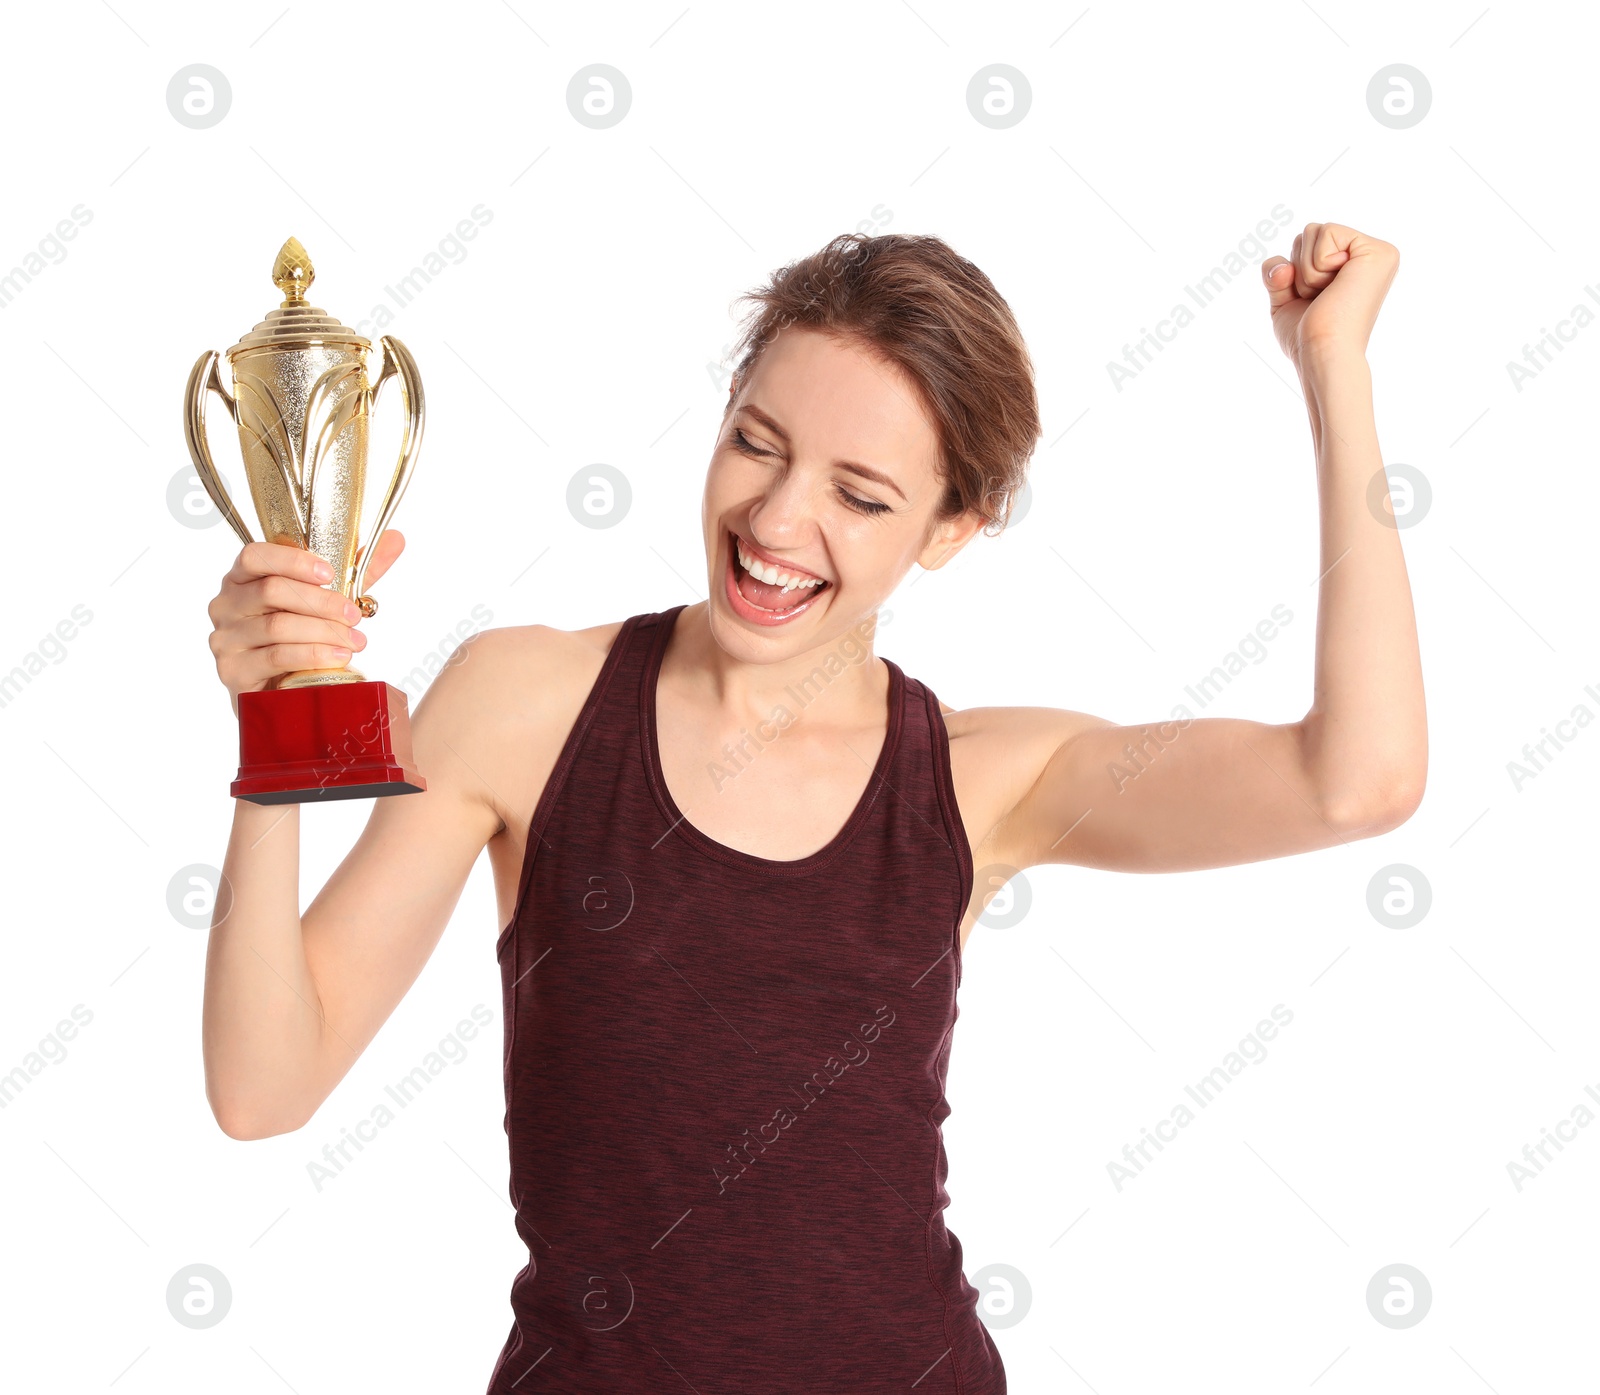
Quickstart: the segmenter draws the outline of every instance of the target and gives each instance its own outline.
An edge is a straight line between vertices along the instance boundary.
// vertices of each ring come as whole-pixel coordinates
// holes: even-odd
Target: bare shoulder
[[[952,775],[960,810],[976,860],[981,863],[1015,861],[1006,854],[1007,819],[1039,777],[1053,754],[1068,740],[1083,731],[1111,724],[1103,719],[1073,710],[1045,707],[980,707],[958,710],[940,700],[939,704],[949,737]]]
[[[439,748],[434,758],[460,770],[464,784],[497,814],[500,831],[526,829],[545,782],[624,622],[616,621],[570,632],[542,624],[494,627],[477,632],[462,643],[430,685],[413,724],[418,739],[418,761],[424,760],[423,742]]]

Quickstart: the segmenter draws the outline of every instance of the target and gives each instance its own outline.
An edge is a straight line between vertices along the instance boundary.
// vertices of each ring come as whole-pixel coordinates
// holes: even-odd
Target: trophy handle
[[[370,401],[373,412],[384,383],[392,377],[399,377],[406,417],[399,458],[385,494],[368,541],[359,548],[351,594],[367,616],[376,613],[376,602],[362,594],[366,569],[373,547],[388,525],[409,482],[420,447],[425,421],[425,401],[420,377],[414,359],[399,339],[385,335],[379,340],[383,353],[383,367],[370,389]]]
[[[203,485],[218,510],[245,544],[254,541],[247,526],[233,504],[211,457],[205,428],[204,411],[207,391],[215,392],[223,401],[231,417],[237,422],[236,402],[223,385],[218,370],[219,354],[215,351],[207,351],[200,356],[190,374],[185,392],[185,436],[190,455]]]

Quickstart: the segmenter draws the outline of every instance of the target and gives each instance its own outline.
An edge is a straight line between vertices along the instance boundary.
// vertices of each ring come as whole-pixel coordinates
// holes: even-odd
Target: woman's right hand
[[[359,609],[341,593],[327,587],[332,571],[318,555],[297,546],[254,541],[244,545],[207,610],[214,627],[208,640],[219,678],[228,690],[236,716],[240,692],[261,690],[280,674],[306,669],[342,667],[367,641],[355,627],[361,618]],[[381,535],[363,581],[369,587],[388,570],[404,548],[404,537],[391,528]]]

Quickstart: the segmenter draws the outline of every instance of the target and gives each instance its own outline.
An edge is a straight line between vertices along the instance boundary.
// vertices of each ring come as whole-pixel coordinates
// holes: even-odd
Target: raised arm
[[[208,944],[202,1030],[207,1098],[223,1131],[238,1139],[260,1138],[300,1128],[345,1075],[419,974],[438,942],[479,854],[503,821],[484,776],[515,743],[518,716],[504,694],[525,691],[526,643],[495,629],[473,637],[436,678],[411,717],[413,752],[428,785],[424,792],[376,799],[361,837],[302,914],[299,908],[299,805],[261,806],[238,799]],[[311,553],[253,542],[243,550],[212,608],[218,672],[235,697],[284,670],[334,662],[358,644],[342,614],[343,597],[320,586]],[[395,558],[397,534],[367,575],[375,581]]]
[[[1043,863],[1075,863],[1109,869],[1156,872],[1227,865],[1298,853],[1388,831],[1411,816],[1423,795],[1427,762],[1425,707],[1413,608],[1398,530],[1390,514],[1375,429],[1366,345],[1400,258],[1394,246],[1341,225],[1312,223],[1295,239],[1290,258],[1270,257],[1262,266],[1276,336],[1300,376],[1310,422],[1319,485],[1321,554],[1314,684],[1310,708],[1298,722],[1274,725],[1233,718],[1176,718],[1129,726],[1053,709],[1001,709],[969,714],[1010,768],[1015,799],[991,836],[995,857],[1021,867]]]

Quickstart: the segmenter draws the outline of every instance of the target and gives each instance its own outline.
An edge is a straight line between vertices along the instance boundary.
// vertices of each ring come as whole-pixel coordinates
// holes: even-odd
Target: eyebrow
[[[906,497],[891,477],[876,469],[853,461],[837,460],[836,466],[878,483],[892,490],[907,502]],[[738,409],[757,420],[786,444],[791,443],[788,434],[771,415],[759,408],[749,404],[744,404]]]

